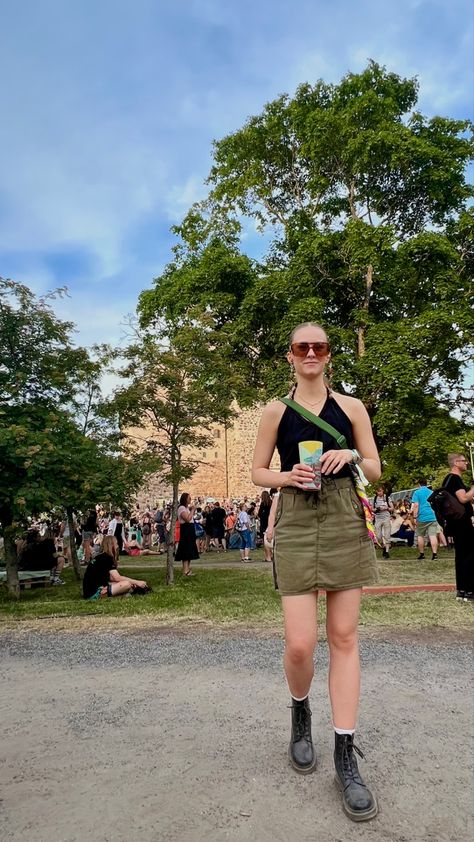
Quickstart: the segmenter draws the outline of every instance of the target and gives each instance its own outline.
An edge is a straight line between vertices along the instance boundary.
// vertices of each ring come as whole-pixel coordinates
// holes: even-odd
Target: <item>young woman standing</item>
[[[355,753],[360,753],[353,741],[360,693],[360,668],[357,630],[362,586],[377,580],[374,548],[367,531],[363,507],[355,490],[350,463],[360,463],[367,478],[373,483],[380,478],[380,463],[368,415],[360,400],[330,391],[324,379],[324,370],[330,359],[330,347],[325,330],[317,324],[305,323],[293,329],[287,359],[294,371],[296,382],[290,396],[298,405],[329,424],[346,438],[348,449],[340,449],[332,436],[279,400],[272,401],[263,411],[254,454],[252,480],[258,486],[278,486],[281,490],[276,513],[274,555],[277,581],[282,599],[285,634],[284,668],[292,700],[292,723],[289,756],[294,769],[303,774],[313,772],[317,762],[311,735],[311,713],[308,697],[314,671],[313,657],[317,639],[317,602],[319,588],[327,592],[327,636],[330,656],[329,689],[335,735],[336,782],[342,790],[344,811],[356,822],[373,818],[378,812],[376,798],[360,776]],[[299,442],[322,441],[321,489],[313,492],[306,487],[315,477],[314,469],[302,463],[299,457]],[[281,460],[281,472],[268,469],[276,446]]]
[[[183,576],[189,577],[195,575],[191,570],[191,561],[199,558],[196,542],[196,535],[193,518],[194,514],[194,506],[191,505],[191,496],[187,493],[183,493],[180,498],[178,512],[178,520],[180,527],[180,533],[178,545],[175,557],[175,561],[182,561],[182,568]]]

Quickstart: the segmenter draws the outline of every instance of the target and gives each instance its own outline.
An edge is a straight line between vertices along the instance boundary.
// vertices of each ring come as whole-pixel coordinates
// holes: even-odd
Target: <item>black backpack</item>
[[[464,517],[466,513],[465,506],[460,502],[456,496],[452,494],[445,488],[443,483],[442,487],[434,489],[427,501],[431,506],[438,522],[444,528],[447,522],[460,519]]]

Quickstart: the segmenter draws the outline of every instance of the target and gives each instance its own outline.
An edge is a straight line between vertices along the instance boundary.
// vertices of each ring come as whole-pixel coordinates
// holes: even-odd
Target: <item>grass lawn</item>
[[[416,561],[418,550],[403,548],[392,549],[390,560],[386,561],[381,558],[381,553],[377,551],[380,580],[380,585],[401,584],[454,583],[454,555],[452,551],[441,551],[439,559],[433,562],[430,561],[431,552],[427,553],[426,559],[420,562]],[[195,571],[209,567],[235,565],[241,566],[239,551],[233,550],[226,553],[209,552],[202,555],[198,562],[193,563]],[[163,556],[152,555],[123,560],[120,569],[124,566],[129,570],[147,569],[147,573],[152,569],[160,569],[164,567],[165,561]],[[263,550],[252,551],[252,561],[259,566],[263,559]],[[266,564],[262,566],[268,574],[271,570],[271,564]],[[176,565],[178,579],[180,565]],[[256,570],[251,566],[245,570]],[[135,573],[129,573],[135,577]]]
[[[16,621],[40,618],[87,618],[89,627],[102,627],[102,618],[117,618],[117,628],[127,628],[127,617],[132,625],[175,624],[182,626],[188,623],[203,622],[215,628],[233,625],[251,629],[281,628],[280,600],[269,574],[269,565],[258,569],[241,565],[232,569],[207,568],[199,562],[195,565],[196,577],[184,580],[177,569],[174,588],[165,587],[163,567],[140,567],[138,561],[121,566],[121,572],[146,579],[154,592],[144,597],[105,599],[95,602],[84,601],[71,570],[65,570],[66,586],[24,590],[18,602],[8,600],[5,587],[0,589],[0,626],[16,625]],[[452,593],[419,593],[362,597],[361,627],[443,628],[465,630],[474,628],[474,612],[471,605],[457,602]],[[381,583],[449,582],[453,580],[453,561],[443,558],[437,562],[417,562],[401,559],[380,563]],[[229,562],[235,553],[212,556],[213,561]],[[320,600],[320,619],[324,620],[326,600],[323,596]],[[147,559],[147,565],[154,562],[152,557]]]

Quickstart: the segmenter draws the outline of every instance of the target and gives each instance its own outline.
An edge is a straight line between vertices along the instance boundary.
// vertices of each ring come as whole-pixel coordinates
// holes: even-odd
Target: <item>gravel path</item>
[[[333,781],[330,713],[326,691],[327,647],[321,643],[312,695],[314,734],[320,760],[317,772],[301,778],[288,767],[286,756],[289,727],[288,699],[281,669],[282,642],[279,638],[238,637],[196,632],[192,635],[142,631],[135,633],[8,633],[0,636],[0,711],[2,730],[0,765],[0,839],[4,842],[199,842],[286,842],[295,838],[336,842],[352,840],[394,842],[466,842],[474,836],[470,820],[473,773],[467,748],[472,724],[472,648],[468,640],[437,641],[435,636],[362,641],[363,699],[358,734],[367,758],[360,765],[377,792],[381,811],[377,820],[358,826],[345,819]]]

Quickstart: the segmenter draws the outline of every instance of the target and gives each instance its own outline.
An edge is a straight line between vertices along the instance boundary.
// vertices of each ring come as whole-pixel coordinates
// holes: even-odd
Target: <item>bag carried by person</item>
[[[460,502],[456,496],[452,494],[444,487],[445,482],[441,487],[434,489],[427,501],[431,506],[435,514],[437,522],[444,528],[449,521],[458,520],[464,517],[466,512],[464,505]]]
[[[202,525],[198,522],[194,522],[196,537],[196,538],[202,539],[205,535],[205,531]]]

